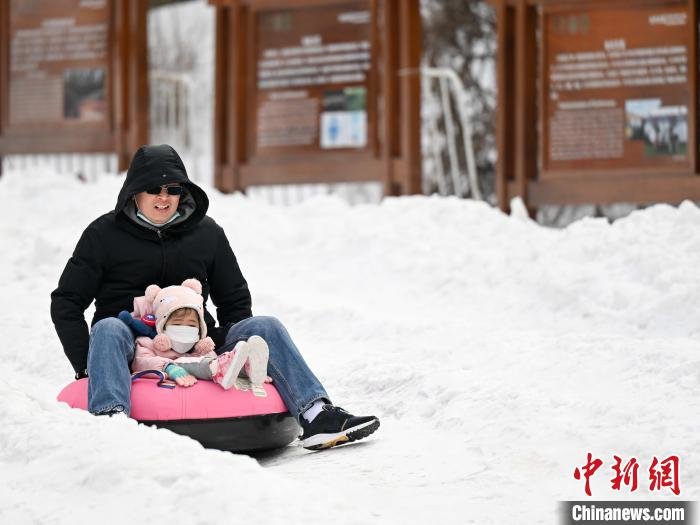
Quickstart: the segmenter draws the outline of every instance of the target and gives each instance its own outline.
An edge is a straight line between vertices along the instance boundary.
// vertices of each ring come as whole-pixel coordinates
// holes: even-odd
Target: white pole
[[[439,79],[442,106],[446,132],[448,153],[450,164],[450,174],[452,179],[454,194],[459,197],[463,196],[459,170],[459,164],[457,156],[455,130],[450,100],[449,87],[445,76],[441,76]]]

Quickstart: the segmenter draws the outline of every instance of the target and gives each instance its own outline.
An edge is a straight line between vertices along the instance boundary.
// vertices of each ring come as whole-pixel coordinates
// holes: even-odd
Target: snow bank
[[[2,269],[7,278],[1,294],[8,311],[0,319],[5,341],[0,357],[5,375],[0,395],[0,522],[108,523],[125,521],[232,522],[254,519],[268,523],[419,523],[429,519],[445,523],[553,523],[558,500],[583,499],[583,485],[571,475],[590,451],[605,461],[606,471],[591,478],[596,499],[670,499],[670,492],[649,492],[645,468],[652,457],[681,456],[681,499],[698,499],[700,361],[696,342],[700,333],[697,269],[700,265],[700,210],[691,204],[652,207],[609,225],[605,220],[582,220],[563,230],[545,229],[525,218],[506,216],[484,204],[451,198],[407,197],[386,199],[379,205],[349,206],[334,197],[316,197],[293,207],[273,207],[240,195],[224,196],[210,189],[210,214],[225,228],[252,290],[255,314],[281,318],[336,402],[356,413],[374,413],[382,419],[382,428],[367,441],[321,453],[306,452],[297,445],[254,459],[204,449],[187,438],[124,421],[96,418],[58,404],[54,396],[73,375],[48,318],[49,296],[81,232],[93,218],[114,206],[122,179],[108,174],[91,185],[46,173],[7,172],[0,181]],[[634,493],[610,490],[612,453],[640,461],[640,489]]]

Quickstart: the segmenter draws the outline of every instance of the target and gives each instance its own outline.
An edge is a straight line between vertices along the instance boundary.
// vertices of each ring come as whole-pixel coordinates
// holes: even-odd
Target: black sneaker
[[[301,437],[303,447],[312,450],[324,449],[365,438],[377,430],[380,424],[378,418],[371,416],[356,417],[341,408],[326,403],[320,412],[310,423],[302,418],[303,433]]]

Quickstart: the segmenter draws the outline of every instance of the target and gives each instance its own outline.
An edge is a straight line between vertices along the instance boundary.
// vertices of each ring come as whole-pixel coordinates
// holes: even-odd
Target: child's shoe
[[[234,386],[235,381],[244,365],[245,365],[249,355],[250,347],[245,341],[239,341],[231,352],[225,352],[218,356],[217,360],[218,366],[217,372],[213,375],[212,380],[220,385],[223,389],[227,390]]]
[[[248,359],[244,366],[245,373],[249,378],[253,387],[261,387],[267,376],[267,368],[269,356],[269,347],[262,337],[255,335],[249,338],[247,342],[249,350]]]
[[[258,336],[251,336],[248,340],[248,345],[250,349],[248,359],[243,369],[250,380],[250,388],[253,394],[257,397],[267,397],[267,393],[263,385],[267,377],[267,367],[269,356],[269,347],[262,337]]]
[[[251,390],[254,396],[259,397],[267,397],[267,393],[263,385],[251,385]]]
[[[239,390],[246,391],[250,390],[252,385],[249,379],[245,377],[241,376],[240,376],[235,379],[235,383],[234,384],[235,388]]]

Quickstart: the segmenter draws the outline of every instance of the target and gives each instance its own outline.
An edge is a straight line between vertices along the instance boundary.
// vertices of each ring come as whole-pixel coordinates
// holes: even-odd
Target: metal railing
[[[483,199],[479,186],[472,136],[469,107],[469,97],[460,78],[451,68],[421,68],[420,72],[422,76],[424,97],[436,96],[430,83],[437,81],[439,104],[442,111],[438,114],[429,114],[425,117],[430,151],[423,153],[430,155],[436,166],[438,190],[442,194],[452,193],[461,197],[470,196],[479,200]],[[442,143],[441,139],[444,135],[449,170],[445,170]],[[453,192],[449,191],[446,181],[449,176]],[[458,140],[461,135],[462,147],[458,148]],[[453,114],[453,101],[457,114],[457,119]],[[444,126],[444,131],[439,128],[440,119]],[[460,152],[463,157],[460,162]]]
[[[151,70],[149,74],[150,100],[150,135],[152,143],[167,143],[172,145],[177,151],[190,149],[191,144],[191,127],[192,119],[190,114],[192,90],[192,80],[189,74],[155,70]]]

